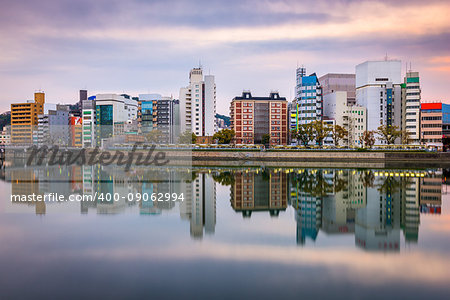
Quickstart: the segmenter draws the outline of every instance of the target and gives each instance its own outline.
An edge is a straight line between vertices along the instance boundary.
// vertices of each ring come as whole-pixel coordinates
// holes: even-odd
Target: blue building
[[[323,117],[323,108],[322,87],[319,82],[317,75],[314,73],[306,77],[306,69],[302,67],[297,69],[296,76],[296,107],[296,111],[291,111],[291,114],[296,116],[295,123],[297,124],[291,124],[291,129],[298,128],[299,125],[306,124],[317,120],[321,121]]]

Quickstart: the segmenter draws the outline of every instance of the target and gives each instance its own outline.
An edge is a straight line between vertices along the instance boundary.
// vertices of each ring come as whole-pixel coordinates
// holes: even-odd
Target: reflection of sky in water
[[[269,210],[253,211],[249,219],[230,205],[230,187],[216,183],[215,225],[212,233],[203,232],[203,238],[193,238],[190,219],[180,217],[180,203],[155,215],[140,215],[138,205],[127,207],[119,214],[99,214],[92,208],[85,214],[80,214],[80,203],[54,203],[47,205],[45,215],[35,215],[35,207],[31,205],[11,204],[8,199],[12,184],[0,181],[0,191],[4,196],[0,208],[0,284],[2,299],[13,296],[46,297],[50,295],[62,297],[153,297],[157,298],[174,296],[188,298],[215,297],[325,297],[351,298],[358,297],[378,298],[443,296],[448,293],[450,230],[450,219],[446,187],[442,187],[441,215],[420,214],[420,224],[417,242],[405,242],[403,230],[399,224],[399,251],[365,251],[356,244],[355,232],[326,232],[321,226],[314,241],[306,236],[304,245],[298,245],[296,213],[291,201],[277,216],[270,216]],[[372,206],[374,199],[368,197],[367,204]],[[329,213],[330,207],[322,208],[322,213]],[[208,174],[205,181],[212,179]]]

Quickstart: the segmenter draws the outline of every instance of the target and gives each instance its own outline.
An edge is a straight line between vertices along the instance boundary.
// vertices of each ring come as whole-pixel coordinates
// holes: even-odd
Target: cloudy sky
[[[421,73],[422,97],[425,101],[443,100],[450,103],[450,2],[430,0],[355,1],[351,0],[295,0],[273,1],[231,0],[172,1],[66,0],[0,0],[0,85],[2,92],[0,111],[9,110],[9,103],[32,98],[35,91],[40,89],[46,92],[48,103],[69,103],[77,101],[78,89],[88,89],[90,95],[101,92],[126,93],[133,95],[150,92],[178,97],[180,87],[187,85],[189,70],[201,62],[205,72],[216,76],[218,113],[228,113],[229,101],[245,89],[249,89],[255,94],[264,95],[275,89],[290,99],[294,96],[295,71],[296,65],[304,65],[309,73],[315,72],[320,76],[330,72],[353,73],[356,65],[367,60],[383,59],[387,52],[388,57],[412,63],[412,68]]]

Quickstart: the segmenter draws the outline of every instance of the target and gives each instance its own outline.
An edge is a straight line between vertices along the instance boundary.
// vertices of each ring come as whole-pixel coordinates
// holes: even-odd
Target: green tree
[[[270,135],[268,134],[263,134],[261,140],[262,144],[266,145],[266,146],[270,144]]]
[[[410,143],[411,141],[411,132],[410,132],[406,130],[402,130],[401,132],[401,136],[402,144],[406,145]]]
[[[398,127],[399,126],[389,125],[382,125],[377,128],[377,132],[376,133],[380,136],[378,140],[385,141],[387,145],[394,144],[396,139],[400,137],[401,137],[401,132]]]
[[[360,177],[364,187],[374,187],[375,176],[372,170],[365,170],[361,172]]]
[[[333,140],[336,147],[339,146],[339,141],[340,141],[346,137],[348,136],[348,131],[343,127],[339,125],[334,125],[336,126],[332,126],[331,135],[332,133]]]
[[[5,112],[0,115],[0,130],[3,129],[4,126],[12,124],[11,123],[11,113],[9,112]]]
[[[228,171],[224,171],[226,172],[220,172],[212,175],[214,181],[217,182],[222,185],[227,186],[231,186],[235,183],[234,174]]]
[[[197,139],[197,137],[195,134],[188,130],[187,130],[181,134],[180,135],[178,140],[179,144],[195,144]]]
[[[158,143],[160,140],[162,136],[162,132],[161,131],[157,129],[153,129],[146,134],[146,138],[147,142],[152,143]]]
[[[374,131],[367,131],[367,130],[363,132],[362,136],[359,137],[359,141],[360,141],[362,147],[371,148],[375,143]]]
[[[235,134],[234,130],[230,129],[224,129],[218,132],[213,135],[213,140],[216,141],[217,139],[217,143],[220,144],[230,144],[233,139],[235,135]]]
[[[295,138],[299,141],[306,147],[313,138],[313,130],[311,124],[302,124],[298,126],[298,129],[296,133],[295,131]]]
[[[320,121],[316,120],[311,123],[311,127],[312,125],[314,139],[319,146],[323,146],[323,140],[328,136],[332,129],[332,127],[326,124],[322,121]]]

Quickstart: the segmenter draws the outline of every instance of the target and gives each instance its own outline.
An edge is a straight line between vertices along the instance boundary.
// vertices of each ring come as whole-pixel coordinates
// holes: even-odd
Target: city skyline
[[[417,1],[367,2],[345,1],[338,2],[324,1],[275,1],[267,2],[241,1],[226,5],[216,1],[131,3],[121,3],[113,1],[88,2],[42,1],[37,4],[31,1],[10,2],[2,1],[0,40],[3,54],[0,60],[0,78],[3,90],[3,100],[0,104],[0,112],[8,111],[11,103],[31,99],[34,91],[45,90],[49,103],[76,103],[78,89],[88,89],[90,95],[101,93],[128,93],[134,96],[143,93],[158,93],[178,97],[179,87],[186,85],[188,70],[201,64],[205,75],[214,74],[217,86],[217,113],[227,114],[231,100],[245,89],[264,95],[275,89],[290,101],[295,97],[295,67],[304,65],[310,73],[316,72],[319,77],[329,73],[355,73],[355,66],[368,60],[380,60],[387,54],[388,58],[402,60],[402,77],[406,72],[406,63],[412,62],[412,70],[421,73],[422,101],[450,101],[447,96],[450,71],[450,57],[446,52],[450,45],[450,23],[447,19],[450,5],[441,1],[429,1],[425,3]]]

